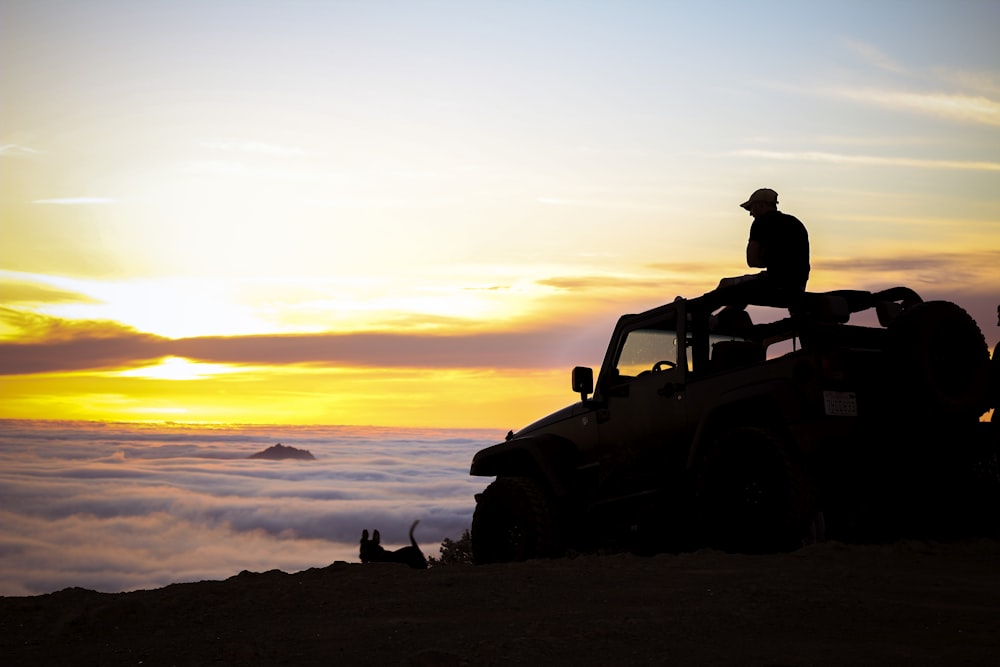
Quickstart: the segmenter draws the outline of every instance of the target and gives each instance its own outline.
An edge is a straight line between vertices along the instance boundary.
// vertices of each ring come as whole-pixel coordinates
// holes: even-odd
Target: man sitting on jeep
[[[793,216],[777,210],[778,196],[774,190],[767,188],[755,190],[746,202],[740,204],[754,219],[750,229],[745,258],[749,267],[766,269],[757,274],[721,279],[718,288],[738,287],[756,293],[760,290],[793,296],[804,292],[810,271],[808,232],[803,223]]]

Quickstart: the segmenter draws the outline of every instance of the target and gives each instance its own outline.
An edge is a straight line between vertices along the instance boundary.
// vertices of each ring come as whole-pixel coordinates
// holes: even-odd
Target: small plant
[[[469,565],[473,564],[471,541],[471,537],[469,529],[465,529],[458,540],[453,540],[449,538],[445,538],[442,542],[439,550],[440,554],[439,559],[431,555],[428,559],[428,567],[434,567],[444,565]]]

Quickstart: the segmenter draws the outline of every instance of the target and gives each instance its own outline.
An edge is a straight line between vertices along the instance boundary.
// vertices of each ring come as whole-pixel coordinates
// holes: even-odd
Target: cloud
[[[0,322],[18,332],[18,342],[0,341],[0,374],[12,374],[109,368],[153,362],[165,355],[161,348],[166,339],[143,333],[114,322],[85,320],[70,320],[8,308],[0,308]]]
[[[650,297],[663,298],[664,290],[671,290],[671,296],[680,292],[690,296],[696,296],[714,287],[720,277],[734,270],[732,262],[690,261],[649,262],[636,266],[636,273],[576,274],[552,276],[535,280],[536,284],[568,292],[581,292],[588,300],[596,301],[611,295],[623,306],[627,305],[621,302],[621,293],[626,291],[635,302],[648,303]],[[635,308],[634,302],[628,306]]]
[[[909,72],[900,64],[876,47],[870,44],[852,40],[847,42],[847,47],[868,64],[882,70],[899,74],[905,74]]]
[[[1000,102],[984,96],[937,92],[913,92],[872,88],[838,88],[831,91],[834,96],[875,106],[936,116],[958,121],[993,126],[1000,126]]]
[[[716,263],[701,261],[697,262],[673,261],[666,261],[647,264],[648,268],[668,274],[684,276],[689,275],[707,275],[718,276],[720,271],[727,270],[732,270],[732,262],[716,262]]]
[[[5,281],[0,278],[0,301],[8,305],[18,304],[91,303],[99,303],[99,301],[83,293],[66,290],[35,282],[15,280]]]
[[[232,426],[201,427],[52,422],[4,422],[0,435],[0,486],[5,492],[0,512],[0,595],[32,595],[76,585],[111,592],[196,580],[227,578],[242,570],[263,571],[275,568],[291,571],[324,566],[336,560],[357,561],[357,541],[363,528],[380,530],[387,545],[404,544],[412,520],[421,519],[416,535],[426,554],[433,556],[444,537],[457,538],[470,525],[475,493],[489,481],[467,475],[473,452],[494,442],[500,435],[480,430],[399,429],[348,427]],[[280,439],[284,444],[311,450],[317,458],[313,463],[256,461],[245,458]]]
[[[551,356],[553,350],[558,348],[559,340],[554,331],[533,331],[439,335],[382,333],[330,334],[190,338],[171,342],[169,346],[174,354],[196,360],[221,363],[278,364],[319,364],[333,366],[405,367],[416,368],[525,368],[534,367]]]
[[[622,290],[645,289],[657,289],[663,286],[663,278],[641,277],[626,277],[618,275],[574,275],[572,276],[558,276],[537,280],[537,284],[562,290],[581,290],[598,289],[605,290],[609,289]]]
[[[39,150],[27,146],[12,143],[0,145],[0,157],[10,157],[14,158],[31,156],[40,154]]]
[[[978,251],[906,256],[870,256],[843,258],[822,256],[814,258],[811,282],[828,281],[824,289],[853,289],[875,290],[903,284],[916,290],[925,301],[946,300],[961,306],[974,318],[990,344],[996,339],[996,309],[1000,301],[1000,250],[989,248]],[[835,283],[828,282],[834,276]]]
[[[831,273],[861,272],[866,273],[930,273],[948,276],[950,280],[957,278],[959,282],[970,282],[962,279],[962,276],[977,276],[983,273],[996,270],[1000,263],[1000,250],[989,249],[976,252],[950,253],[941,253],[933,255],[907,256],[875,256],[844,258],[833,258],[821,257],[813,261],[814,268]],[[961,272],[957,277],[955,272]]]
[[[873,45],[857,41],[848,41],[845,46],[869,66],[889,75],[894,80],[866,85],[789,85],[785,83],[771,83],[772,87],[796,93],[845,100],[863,105],[940,118],[958,122],[1000,127],[1000,86],[995,73],[960,70],[938,67],[923,71],[916,71],[907,68]]]
[[[551,369],[573,340],[586,349],[602,349],[615,318],[623,312],[638,312],[681,293],[692,297],[712,289],[725,268],[684,261],[647,264],[634,275],[580,274],[555,275],[536,281],[540,285],[569,294],[544,312],[544,319],[529,329],[499,330],[478,328],[444,334],[426,330],[427,319],[394,322],[387,330],[167,338],[108,321],[68,320],[8,307],[0,309],[0,322],[9,333],[0,343],[0,374],[15,375],[84,371],[133,369],[152,365],[171,356],[199,364],[223,364],[232,367],[297,366],[314,369],[389,368],[418,370],[431,369]],[[906,284],[918,289],[929,285],[968,293],[970,286],[995,284],[1000,260],[1000,250],[986,249],[978,251],[914,255],[864,256],[842,258],[819,255],[813,257],[814,286],[834,275],[840,288],[860,283],[860,289],[873,289],[880,284]],[[436,323],[453,324],[446,317]]]
[[[897,167],[932,169],[978,171],[1000,171],[1000,162],[947,160],[861,155],[852,155],[815,151],[771,151],[747,149],[731,152],[733,156],[779,161],[806,162],[822,162],[835,164],[861,166]]]
[[[152,363],[170,354],[157,348],[155,336],[125,335],[124,336],[95,338],[79,337],[70,341],[55,341],[43,343],[0,343],[0,374],[11,375],[103,369],[114,369]]]
[[[1000,97],[1000,76],[994,72],[983,72],[963,70],[958,70],[947,68],[939,68],[936,72],[940,79],[952,82],[956,85],[979,93],[983,95]]]
[[[66,342],[82,338],[93,339],[123,338],[128,336],[147,337],[132,328],[115,322],[103,320],[72,320],[6,307],[0,307],[0,321],[19,332],[21,340],[48,342]]]
[[[149,364],[170,355],[200,362],[253,365],[300,364],[334,367],[349,366],[419,368],[531,368],[545,365],[561,346],[563,329],[442,335],[380,332],[262,335],[225,337],[217,336],[170,339],[140,332],[113,322],[67,320],[3,307],[0,311],[0,321],[20,332],[19,341],[0,341],[0,374],[25,374],[123,368]]]
[[[874,256],[843,258],[818,257],[813,260],[813,277],[821,279],[837,275],[863,289],[876,289],[896,285],[905,285],[914,289],[926,300],[948,300],[966,308],[977,321],[987,336],[993,329],[996,304],[1000,302],[1000,292],[997,287],[1000,276],[1000,250],[985,249],[977,252],[949,253],[914,256]]]

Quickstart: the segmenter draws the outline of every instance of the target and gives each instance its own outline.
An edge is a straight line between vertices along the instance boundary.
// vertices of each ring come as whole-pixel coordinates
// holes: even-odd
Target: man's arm
[[[753,240],[749,240],[747,245],[746,254],[747,264],[749,267],[760,268],[766,268],[763,245],[757,241]]]

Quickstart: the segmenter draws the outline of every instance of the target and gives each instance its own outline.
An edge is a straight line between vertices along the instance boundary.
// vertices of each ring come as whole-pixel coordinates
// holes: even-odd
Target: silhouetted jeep
[[[477,498],[471,534],[476,563],[518,560],[600,548],[626,548],[644,551],[678,550],[708,546],[729,550],[766,551],[793,549],[813,539],[869,540],[930,531],[955,534],[998,520],[996,431],[979,419],[990,406],[990,355],[982,332],[965,310],[947,301],[924,302],[912,289],[897,287],[878,292],[838,291],[750,301],[737,290],[719,289],[696,298],[680,299],[640,314],[622,316],[616,325],[595,385],[591,368],[575,367],[571,384],[582,400],[507,435],[506,441],[477,452],[470,474],[497,477]]]

